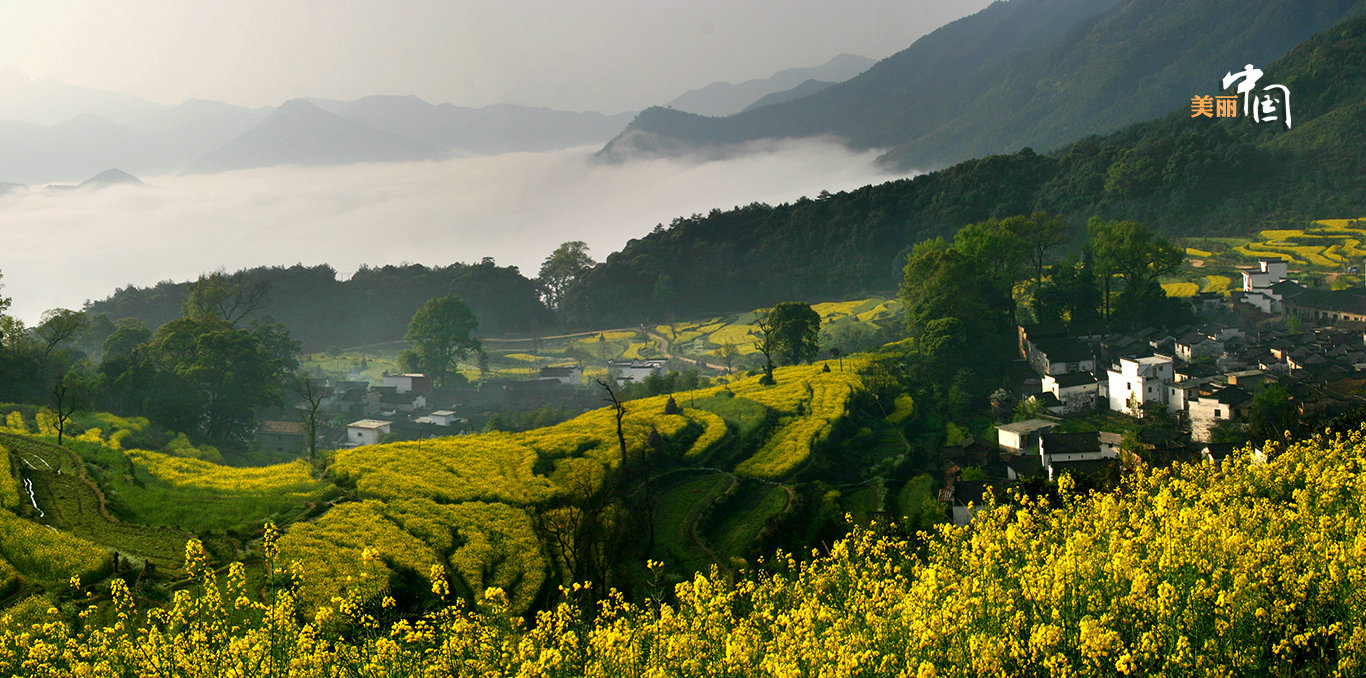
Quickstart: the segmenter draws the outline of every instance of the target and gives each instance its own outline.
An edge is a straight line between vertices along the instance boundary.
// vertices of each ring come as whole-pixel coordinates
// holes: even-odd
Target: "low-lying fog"
[[[0,195],[0,295],[13,298],[12,312],[32,325],[44,310],[56,307],[79,309],[85,300],[105,298],[119,287],[193,278],[206,271],[260,266],[328,263],[345,275],[364,264],[476,262],[487,255],[534,277],[542,260],[563,240],[586,240],[597,261],[673,218],[759,201],[774,204],[892,179],[873,163],[875,153],[853,153],[833,143],[793,141],[730,160],[642,160],[616,165],[595,164],[589,147],[548,153],[519,153],[424,163],[370,164],[320,168],[271,168],[210,175],[143,177],[144,186],[117,185],[95,190],[53,190],[36,186]]]

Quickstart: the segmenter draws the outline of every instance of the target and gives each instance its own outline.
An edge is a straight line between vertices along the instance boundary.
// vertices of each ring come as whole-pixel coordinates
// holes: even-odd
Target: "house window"
[[[354,432],[357,439],[361,438],[362,434],[358,431],[356,432]]]
[[[1217,418],[1221,418],[1222,416],[1221,410],[1216,408],[1214,411],[1214,417]]]

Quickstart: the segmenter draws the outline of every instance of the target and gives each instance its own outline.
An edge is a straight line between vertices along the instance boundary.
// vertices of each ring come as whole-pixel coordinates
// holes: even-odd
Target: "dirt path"
[[[700,534],[699,524],[703,511],[698,511],[697,515],[693,516],[689,530],[690,536],[696,546],[714,563],[731,577],[735,577],[735,573],[728,563],[724,562],[716,552],[710,548]],[[727,473],[730,483],[728,487],[717,498],[725,497],[735,490],[739,483],[739,479],[733,474]]]
[[[647,331],[647,336],[658,342],[660,347],[659,351],[661,356],[668,359],[674,359],[691,363],[695,365],[700,365],[724,373],[730,371],[723,365],[712,364],[704,361],[681,356],[675,356],[669,352],[670,344],[668,339],[661,335],[656,333]]]

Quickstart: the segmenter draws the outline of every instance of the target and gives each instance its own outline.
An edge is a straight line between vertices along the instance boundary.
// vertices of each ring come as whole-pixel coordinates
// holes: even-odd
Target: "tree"
[[[43,313],[40,324],[35,330],[35,334],[43,344],[39,365],[46,366],[52,352],[58,345],[70,341],[84,331],[88,322],[84,313],[67,309],[58,308],[49,310]]]
[[[151,388],[155,393],[170,388],[176,391],[175,403],[161,403],[183,417],[180,401],[195,403],[195,427],[213,441],[241,443],[255,426],[255,410],[262,406],[279,403],[282,388],[287,377],[296,367],[294,357],[299,347],[279,325],[255,325],[252,330],[233,327],[224,319],[212,313],[173,320],[159,328],[147,348],[155,373],[140,377],[165,388]]]
[[[772,308],[760,326],[766,337],[770,336],[769,349],[776,353],[781,364],[792,365],[808,362],[815,358],[819,350],[818,341],[821,318],[807,303],[783,302]]]
[[[54,426],[57,434],[57,444],[61,445],[68,424],[75,413],[87,405],[90,388],[90,379],[80,372],[73,370],[54,382],[51,394]]]
[[[430,299],[414,314],[404,338],[413,343],[413,350],[421,365],[438,384],[445,385],[448,376],[455,368],[457,361],[472,351],[479,351],[482,344],[472,335],[478,326],[478,321],[467,305],[454,294]]]
[[[269,301],[269,283],[258,277],[249,277],[240,272],[231,275],[218,271],[206,276],[201,275],[195,282],[189,284],[189,292],[182,306],[182,315],[189,317],[206,314],[216,315],[233,326],[247,315],[265,306]]]
[[[543,299],[547,306],[553,309],[559,309],[566,289],[579,275],[596,264],[588,254],[588,245],[583,241],[570,241],[562,244],[545,259],[540,269],[537,281],[541,288]]]
[[[1285,441],[1288,432],[1292,437],[1300,427],[1300,418],[1298,409],[1289,392],[1282,386],[1273,381],[1262,386],[1254,395],[1249,407],[1248,422],[1248,432],[1256,443],[1267,441]]]
[[[728,374],[732,372],[732,365],[735,359],[739,354],[739,348],[736,342],[732,341],[724,341],[715,351],[716,355],[721,358]]]
[[[1097,285],[1093,266],[1085,261],[1079,262],[1071,257],[1052,266],[1050,277],[1039,289],[1034,298],[1033,310],[1037,321],[1042,323],[1057,322],[1065,323],[1069,329],[1094,328],[1100,319],[1101,293]]]
[[[11,305],[12,301],[9,297],[0,296],[0,315],[2,315],[8,310]],[[3,273],[0,271],[0,281],[3,280]],[[3,283],[0,282],[0,289],[3,289]]]
[[[149,341],[152,337],[152,333],[141,319],[133,317],[119,319],[115,324],[115,328],[104,340],[102,344],[103,359],[127,358],[141,345]]]
[[[289,382],[291,391],[305,401],[304,424],[308,443],[309,459],[316,462],[318,420],[323,401],[327,395],[324,382],[302,371],[295,371]]]
[[[1044,267],[1051,251],[1067,242],[1068,236],[1067,226],[1062,216],[1035,211],[1029,218],[1017,217],[1007,221],[1011,229],[1023,243],[1027,252],[1027,256],[1035,274],[1035,290],[1042,284]]]
[[[1123,283],[1119,306],[1128,314],[1139,312],[1166,297],[1157,283],[1159,278],[1175,270],[1184,262],[1185,252],[1136,221],[1109,221],[1092,217],[1088,227],[1090,234],[1089,249],[1093,254],[1105,288],[1103,300],[1109,317],[1109,283],[1112,276],[1118,276]]]

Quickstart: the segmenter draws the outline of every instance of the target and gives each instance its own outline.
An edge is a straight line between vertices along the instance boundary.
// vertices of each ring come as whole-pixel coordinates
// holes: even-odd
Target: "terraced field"
[[[707,509],[720,497],[737,486],[738,482],[731,474],[707,471],[700,474],[676,474],[661,487],[655,490],[657,506],[655,521],[656,539],[662,550],[662,560],[672,567],[684,571],[705,572],[714,562],[710,547],[703,542],[697,523]]]
[[[791,501],[790,490],[780,485],[763,483],[751,480],[744,483],[730,494],[734,497],[716,510],[711,524],[706,531],[706,537],[710,544],[714,544],[716,552],[724,559],[748,557],[756,545],[756,540],[770,519],[777,519],[790,508]]]
[[[20,475],[31,484],[32,497],[42,520],[89,541],[153,563],[159,568],[172,571],[178,569],[183,561],[184,546],[190,535],[170,530],[120,522],[110,517],[101,494],[86,473],[79,457],[67,449],[29,438],[10,434],[0,434],[0,442],[25,468]]]

